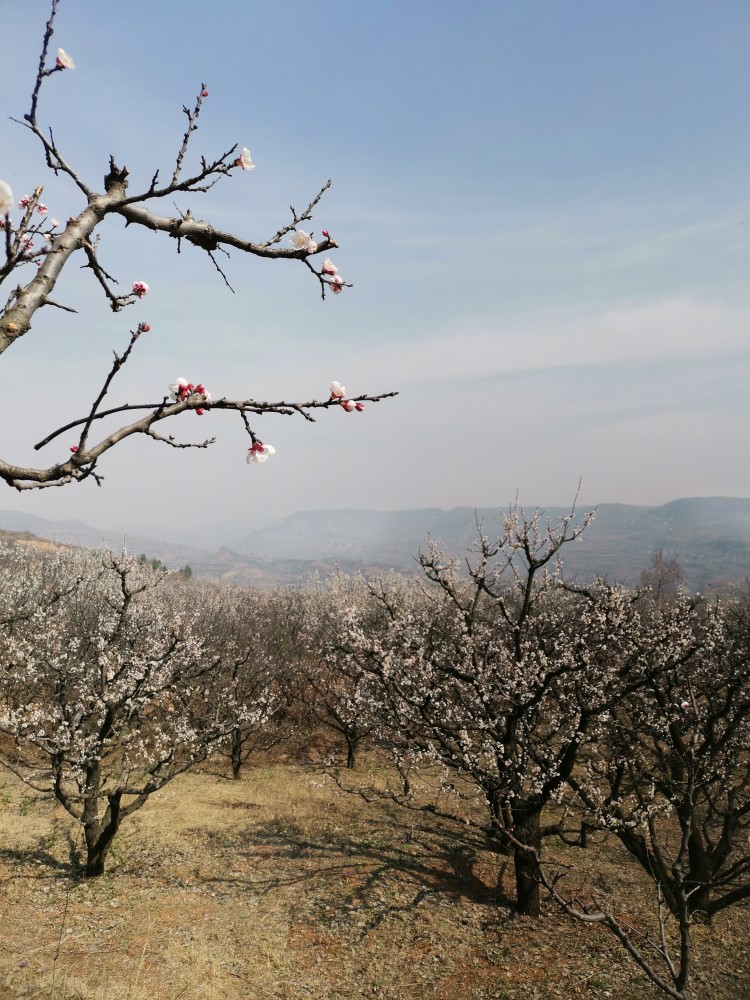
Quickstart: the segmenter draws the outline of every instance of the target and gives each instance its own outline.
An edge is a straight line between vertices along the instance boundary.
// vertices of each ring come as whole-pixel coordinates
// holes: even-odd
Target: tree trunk
[[[242,734],[240,728],[236,728],[232,731],[231,758],[232,776],[237,781],[240,777],[242,765]]]
[[[522,915],[538,918],[541,911],[539,869],[535,854],[531,851],[515,846],[514,852],[517,904],[517,912]],[[540,814],[537,809],[520,806],[513,809],[515,825],[513,832],[516,839],[522,844],[539,852],[541,848]]]
[[[98,838],[89,844],[87,839],[87,852],[85,874],[87,878],[97,877],[103,874],[105,869],[105,863],[114,835],[104,842],[102,838]]]
[[[87,852],[85,874],[87,878],[100,876],[104,873],[106,859],[120,824],[120,806],[121,792],[116,792],[109,796],[109,803],[103,821],[87,819],[84,823],[84,833]],[[96,808],[96,799],[92,806]],[[87,810],[91,804],[87,803]]]
[[[346,765],[348,769],[354,769],[356,765],[356,755],[358,740],[357,736],[350,736],[349,734],[345,734],[347,745],[347,763]]]

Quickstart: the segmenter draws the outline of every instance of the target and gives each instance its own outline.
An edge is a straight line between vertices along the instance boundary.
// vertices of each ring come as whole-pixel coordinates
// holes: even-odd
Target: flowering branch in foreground
[[[30,331],[36,312],[48,305],[74,313],[75,307],[51,299],[64,269],[77,252],[85,257],[84,267],[92,273],[114,313],[140,301],[149,291],[149,284],[140,278],[126,282],[126,293],[117,292],[118,280],[101,264],[98,228],[108,216],[118,216],[126,223],[168,235],[180,254],[183,242],[202,250],[231,291],[230,281],[215,257],[219,250],[228,256],[231,249],[270,260],[299,260],[317,279],[323,300],[330,289],[335,295],[351,285],[340,277],[337,266],[327,255],[339,245],[325,228],[318,237],[300,227],[308,222],[331,184],[330,178],[302,212],[290,206],[291,220],[266,239],[254,240],[195,217],[190,209],[173,214],[160,214],[154,203],[177,194],[202,195],[233,173],[247,175],[256,168],[249,149],[235,144],[212,158],[201,155],[189,166],[193,138],[208,90],[202,81],[192,108],[182,107],[188,122],[177,154],[162,183],[158,168],[145,188],[131,192],[128,168],[110,156],[102,191],[89,184],[66,158],[52,130],[38,122],[39,103],[43,85],[52,76],[77,67],[72,57],[61,47],[52,58],[50,50],[60,0],[51,0],[51,11],[46,26],[29,109],[22,119],[13,119],[39,139],[48,169],[71,180],[85,204],[68,215],[64,224],[48,216],[41,184],[16,204],[8,182],[0,182],[0,284],[13,275],[13,287],[0,314],[0,354]],[[100,405],[114,375],[128,358],[137,338],[150,328],[141,323],[122,357],[115,354],[115,361],[88,415],[57,429],[36,445],[37,450],[68,430],[82,428],[77,442],[68,445],[69,458],[46,468],[27,467],[0,460],[0,479],[18,489],[33,489],[83,480],[90,476],[101,482],[96,466],[101,456],[127,437],[140,433],[177,448],[206,447],[214,440],[183,444],[155,432],[154,424],[192,408],[200,416],[215,408],[239,411],[251,438],[253,461],[263,461],[271,453],[258,442],[247,420],[248,415],[266,413],[295,414],[313,422],[312,410],[339,404],[335,400],[302,402],[212,399],[198,387],[157,403],[128,404],[102,411]],[[128,411],[147,411],[132,424],[125,425],[92,446],[87,439],[94,420]],[[377,402],[395,392],[340,400],[345,411],[363,410],[365,401]],[[323,263],[317,268],[312,260],[323,254]],[[281,245],[287,235],[289,246]]]
[[[34,446],[37,451],[72,429],[81,428],[77,442],[69,447],[70,456],[64,461],[42,469],[23,467],[0,461],[0,479],[19,490],[61,485],[91,477],[100,485],[103,477],[97,471],[98,459],[125,438],[141,434],[176,448],[206,448],[216,440],[211,438],[198,442],[179,443],[171,436],[164,437],[154,430],[154,425],[192,409],[199,417],[211,410],[235,411],[240,414],[252,442],[248,463],[263,462],[275,451],[258,440],[250,425],[248,416],[272,413],[288,416],[298,414],[310,422],[316,422],[311,411],[339,406],[341,401],[335,397],[323,400],[314,399],[303,402],[245,400],[213,399],[202,383],[193,384],[181,377],[169,386],[169,393],[159,402],[132,404],[128,403],[106,409],[99,409],[115,376],[128,360],[135,345],[141,335],[150,331],[150,325],[143,323],[131,334],[130,342],[122,355],[115,354],[113,363],[102,387],[87,416],[74,420],[55,430]],[[120,413],[131,413],[136,411],[146,411],[140,419],[119,428],[95,444],[89,444],[88,439],[93,422]],[[363,410],[365,401],[375,403],[398,394],[389,392],[376,395],[361,395],[350,401],[356,409]]]

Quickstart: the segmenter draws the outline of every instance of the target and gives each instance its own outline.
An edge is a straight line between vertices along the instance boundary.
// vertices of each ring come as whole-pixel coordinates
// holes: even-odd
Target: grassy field
[[[509,1000],[513,998],[658,998],[606,930],[579,927],[547,905],[541,921],[513,917],[511,869],[462,829],[341,793],[314,769],[283,762],[251,770],[237,783],[209,773],[186,775],[169,785],[123,826],[104,877],[87,882],[76,877],[70,862],[76,851],[78,832],[61,809],[0,773],[0,999],[175,1000],[179,998],[222,998],[346,1000],[363,997],[393,1000]],[[695,930],[695,994],[706,1000],[739,1000],[750,996],[749,907],[740,907]],[[638,870],[613,844],[602,843],[584,851],[550,845],[550,851],[576,863],[577,880],[605,895],[611,886],[624,886],[628,917],[645,922],[651,900]]]

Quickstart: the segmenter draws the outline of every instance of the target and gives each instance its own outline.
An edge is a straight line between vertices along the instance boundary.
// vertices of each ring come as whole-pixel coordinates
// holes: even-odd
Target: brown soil
[[[177,1000],[181,998],[252,998],[256,1000],[346,1000],[364,997],[391,1000],[502,1000],[582,997],[649,1000],[658,996],[606,929],[577,926],[548,904],[539,922],[513,916],[512,871],[467,830],[341,793],[316,770],[286,763],[254,768],[238,783],[209,774],[188,774],[169,785],[122,827],[105,876],[88,882],[77,875],[71,861],[79,848],[78,831],[62,810],[5,775],[0,778],[0,1000],[43,998],[50,1000]],[[694,991],[702,1000],[737,1000],[750,996],[750,951],[747,907],[739,907],[694,930]],[[634,864],[612,843],[600,843],[585,851],[550,845],[549,852],[576,866],[574,884],[617,897],[631,921],[647,927],[653,911],[649,887]]]

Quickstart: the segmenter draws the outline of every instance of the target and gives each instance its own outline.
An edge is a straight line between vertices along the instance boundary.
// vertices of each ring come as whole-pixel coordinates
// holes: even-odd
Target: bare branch
[[[226,275],[218,263],[212,251],[207,251],[209,257],[228,288],[234,294],[235,292]],[[220,246],[218,249],[226,253]]]
[[[59,0],[52,0],[50,17],[47,23],[42,48],[37,75],[31,101],[30,112],[28,116],[28,120],[32,125],[36,125],[36,113],[38,101],[42,83],[45,77],[49,75],[51,71],[45,69],[48,49],[50,40],[54,32],[54,21],[56,14]]]
[[[203,93],[205,89],[205,84],[201,83],[193,112],[186,107],[188,106],[183,106],[183,112],[187,117],[188,123],[181,147],[178,153],[172,179],[172,186],[177,184],[181,170],[184,157],[187,151],[191,135],[198,127],[195,123],[200,113],[203,97]],[[155,190],[155,183],[158,171],[152,182],[151,190]]]
[[[301,222],[311,220],[313,211],[320,201],[325,193],[332,186],[332,178],[329,179],[310,203],[305,211],[298,216],[293,206],[289,206],[292,214],[292,222],[286,226],[282,227],[268,240],[262,246],[267,248],[277,243],[287,234],[296,228]],[[332,240],[328,244],[329,248],[338,246]]]
[[[117,279],[107,273],[100,264],[96,255],[95,245],[90,241],[82,243],[82,247],[89,263],[81,266],[91,269],[109,300],[112,311],[116,312],[135,301],[135,296],[131,294],[122,296],[115,295],[108,285],[107,280],[117,283]]]
[[[145,434],[157,441],[162,442],[176,449],[201,448],[205,449],[216,442],[216,437],[209,438],[200,443],[182,443],[175,441],[172,436],[165,437],[150,429],[145,432]]]

